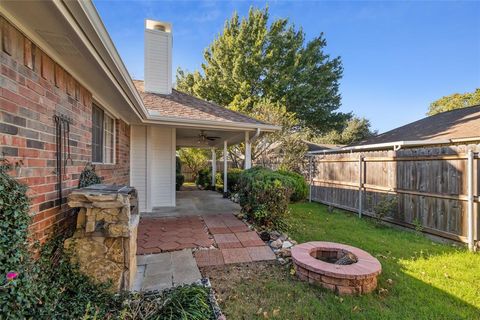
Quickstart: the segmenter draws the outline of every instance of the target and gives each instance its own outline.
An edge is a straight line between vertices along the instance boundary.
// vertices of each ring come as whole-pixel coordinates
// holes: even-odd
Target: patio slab
[[[198,190],[193,191],[180,191],[176,192],[176,207],[172,208],[153,208],[152,212],[142,212],[140,216],[147,217],[164,217],[169,216],[180,217],[206,215],[213,215],[225,213],[234,213],[240,211],[240,206],[228,199],[223,198],[222,194],[214,191]]]
[[[166,289],[176,285],[185,284],[190,284],[202,278],[191,250],[187,249],[180,251],[170,252],[139,256],[137,258],[137,273],[133,288],[134,291],[149,291]]]

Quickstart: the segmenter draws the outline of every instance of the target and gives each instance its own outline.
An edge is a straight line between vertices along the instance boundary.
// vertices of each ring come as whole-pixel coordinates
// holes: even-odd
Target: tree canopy
[[[365,118],[354,117],[347,121],[344,128],[341,130],[333,130],[315,140],[316,142],[332,144],[341,144],[348,145],[362,141],[371,137],[377,134],[377,131],[371,130],[371,125],[369,120]]]
[[[204,52],[204,61],[201,66],[202,70],[191,73],[178,69],[176,78],[177,89],[241,112],[249,114],[255,111],[256,105],[265,101],[285,106],[287,112],[295,113],[301,127],[305,127],[317,133],[324,133],[334,129],[339,129],[351,115],[336,111],[342,102],[339,90],[339,81],[342,75],[342,64],[339,57],[332,58],[324,52],[326,41],[322,33],[309,41],[306,41],[304,32],[290,24],[288,19],[276,19],[270,23],[268,9],[250,8],[248,16],[242,19],[235,12],[231,19],[226,21],[224,28]]]
[[[477,88],[474,92],[468,93],[457,93],[445,96],[431,103],[428,110],[427,115],[434,115],[443,112],[461,108],[472,106],[480,104],[480,88]]]

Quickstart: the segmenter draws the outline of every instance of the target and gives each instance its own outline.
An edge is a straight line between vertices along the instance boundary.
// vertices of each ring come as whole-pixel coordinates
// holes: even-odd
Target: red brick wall
[[[87,163],[91,161],[92,94],[73,77],[16,29],[0,16],[1,44],[0,57],[1,61],[0,122],[0,153],[13,164],[19,164],[10,174],[29,186],[32,221],[31,230],[33,239],[43,241],[54,231],[61,231],[75,220],[66,204],[60,206],[58,195],[56,168],[56,154],[54,114],[62,114],[73,119],[70,129],[70,141],[73,164],[68,163],[63,180],[63,197],[67,195],[70,190],[77,187],[79,175]],[[96,165],[97,172],[106,183],[129,184],[129,158],[130,126],[121,120],[116,120],[116,165]]]

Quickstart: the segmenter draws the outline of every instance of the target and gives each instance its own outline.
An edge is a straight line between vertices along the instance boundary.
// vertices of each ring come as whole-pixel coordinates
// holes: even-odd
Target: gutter
[[[340,153],[345,152],[366,151],[392,149],[395,151],[397,151],[404,147],[413,147],[433,145],[439,145],[455,143],[473,141],[480,141],[480,137],[473,137],[471,138],[450,139],[434,140],[420,140],[404,141],[400,141],[385,143],[373,144],[357,146],[346,147],[334,149],[325,150],[321,150],[308,152],[308,155]]]

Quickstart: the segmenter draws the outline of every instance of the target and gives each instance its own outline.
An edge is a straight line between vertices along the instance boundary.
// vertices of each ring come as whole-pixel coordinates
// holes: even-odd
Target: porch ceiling
[[[211,147],[223,148],[223,143],[226,139],[228,145],[234,145],[243,142],[245,138],[245,131],[219,130],[207,129],[203,130],[202,128],[176,128],[176,147],[212,148]],[[215,137],[215,140],[212,141],[208,140],[202,141],[200,137],[201,132],[208,137]],[[253,135],[253,131],[249,134]]]

